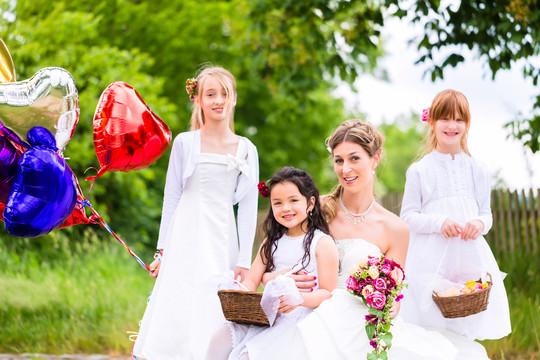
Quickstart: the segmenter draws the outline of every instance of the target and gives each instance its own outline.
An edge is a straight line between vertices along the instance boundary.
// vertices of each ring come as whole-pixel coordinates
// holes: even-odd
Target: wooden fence
[[[495,253],[509,253],[522,252],[538,254],[539,250],[540,234],[540,189],[532,190],[520,190],[512,191],[500,189],[492,190],[491,197],[491,208],[493,216],[493,225],[491,229],[485,237],[490,246]],[[386,208],[399,216],[403,194],[389,194],[378,201]]]

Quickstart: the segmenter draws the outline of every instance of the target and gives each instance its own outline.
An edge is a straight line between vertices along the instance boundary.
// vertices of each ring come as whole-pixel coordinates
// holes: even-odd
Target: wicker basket
[[[263,310],[260,304],[262,296],[262,293],[258,292],[235,290],[219,290],[218,293],[220,300],[223,313],[226,319],[232,322],[246,324],[262,326],[270,326],[268,319]]]
[[[486,288],[472,292],[472,293],[446,297],[440,296],[435,292],[433,292],[432,297],[437,306],[445,318],[459,318],[479,313],[487,309],[490,291],[492,286],[492,276],[488,273],[489,280]],[[482,280],[478,280],[479,283]]]

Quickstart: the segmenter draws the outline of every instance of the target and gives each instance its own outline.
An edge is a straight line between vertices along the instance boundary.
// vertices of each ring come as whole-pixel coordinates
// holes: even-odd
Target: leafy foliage
[[[384,123],[379,126],[379,131],[385,136],[384,151],[383,157],[377,173],[377,177],[381,184],[381,188],[378,189],[379,197],[387,193],[402,193],[404,189],[406,172],[411,163],[419,159],[420,153],[419,149],[424,147],[422,128],[425,124],[420,121],[420,115],[412,113],[409,117],[403,116],[397,119],[392,123]]]
[[[87,168],[98,166],[92,143],[92,118],[101,92],[113,81],[123,81],[133,86],[154,112],[168,124],[175,135],[188,129],[191,109],[184,87],[186,77],[193,77],[201,64],[214,63],[229,69],[236,76],[238,96],[235,118],[235,132],[251,139],[259,149],[261,179],[267,179],[279,166],[290,165],[309,170],[323,190],[335,182],[324,160],[328,155],[323,141],[345,117],[343,102],[330,96],[336,79],[352,82],[358,73],[372,70],[380,53],[379,34],[383,22],[382,11],[376,2],[322,1],[318,0],[274,2],[267,0],[241,0],[202,2],[193,0],[149,1],[125,0],[83,0],[75,2],[63,0],[21,1],[0,0],[0,34],[12,54],[19,80],[28,79],[39,69],[49,66],[63,67],[72,74],[79,92],[81,115],[75,134],[65,151],[68,163],[78,177],[85,195],[91,185],[81,179],[95,173]],[[160,219],[162,195],[169,152],[147,169],[126,173],[108,173],[97,179],[90,196],[93,206],[118,234],[130,244],[138,242],[151,246],[155,245]],[[80,234],[82,230],[75,227],[61,231]]]
[[[537,0],[500,0],[496,1],[464,0],[457,2],[445,2],[438,0],[424,1],[384,0],[385,4],[393,9],[393,15],[410,18],[414,22],[424,25],[424,36],[416,41],[420,54],[417,63],[423,63],[427,65],[433,81],[444,76],[444,68],[455,67],[464,62],[463,50],[467,48],[477,53],[486,62],[494,79],[498,72],[517,66],[522,68],[524,77],[537,86],[540,75],[538,64],[538,57],[540,53],[540,33],[537,28],[540,18],[540,8]],[[540,93],[532,110],[532,118],[512,121],[507,126],[512,136],[520,140],[534,152],[540,150],[538,139],[540,135]]]

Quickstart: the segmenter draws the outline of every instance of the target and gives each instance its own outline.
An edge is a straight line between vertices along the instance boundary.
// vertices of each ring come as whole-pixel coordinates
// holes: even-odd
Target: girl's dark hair
[[[322,230],[325,234],[329,234],[329,228],[321,209],[319,196],[319,192],[312,177],[305,171],[291,167],[284,167],[275,173],[268,183],[269,193],[271,198],[272,189],[277,184],[281,184],[289,182],[294,184],[306,199],[309,207],[311,197],[314,197],[315,201],[313,208],[311,212],[301,225],[307,224],[307,228],[303,243],[304,253],[302,260],[302,265],[305,269],[310,261],[310,248],[314,235],[316,229]],[[261,247],[262,260],[266,267],[267,272],[275,269],[273,258],[274,254],[277,249],[277,241],[287,232],[287,227],[283,226],[274,218],[271,206],[262,226],[266,236],[266,240]]]

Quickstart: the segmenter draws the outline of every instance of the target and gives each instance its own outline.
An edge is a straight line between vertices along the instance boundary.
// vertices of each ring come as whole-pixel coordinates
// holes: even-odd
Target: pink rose
[[[369,257],[368,260],[368,264],[372,266],[375,265],[373,266],[378,266],[380,263],[379,259],[374,257]]]
[[[380,271],[386,275],[386,276],[390,276],[392,269],[391,270],[391,265],[386,263],[380,266]]]
[[[369,305],[376,308],[376,309],[381,310],[383,309],[386,303],[386,299],[385,295],[378,291],[375,291],[367,297],[366,300],[368,304]]]
[[[401,284],[404,278],[404,274],[402,270],[398,267],[397,267],[393,269],[390,276],[393,278],[397,285]]]
[[[373,286],[376,290],[381,291],[383,291],[387,289],[386,282],[383,278],[378,278],[373,281]]]
[[[348,278],[346,284],[348,289],[355,291],[359,290],[359,285],[357,279],[351,276],[351,277]]]
[[[370,285],[366,285],[362,290],[362,296],[367,299],[367,297],[373,293],[374,292],[374,288]]]

